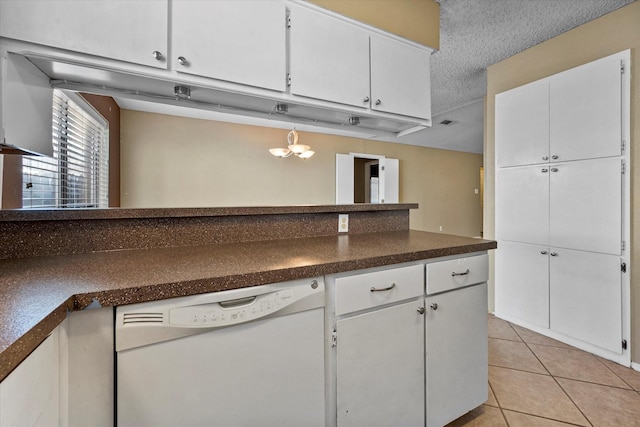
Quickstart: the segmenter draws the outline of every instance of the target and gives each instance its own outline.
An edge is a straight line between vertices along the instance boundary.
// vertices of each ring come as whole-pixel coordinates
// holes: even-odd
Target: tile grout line
[[[495,392],[494,392],[490,382],[488,382],[488,385],[493,396],[496,401],[497,404],[503,419],[507,427],[510,427],[507,419],[504,413],[504,410],[501,405]]]
[[[611,372],[617,377],[632,390],[637,392],[640,393],[638,390],[637,390],[630,384],[621,376],[619,375],[603,361],[600,357],[594,356],[603,366]]]
[[[572,403],[584,418],[588,422],[591,427],[593,427],[593,423],[591,421],[582,410],[571,397],[558,381],[556,377],[552,374],[535,352],[534,352],[526,341],[522,337],[513,327],[510,322],[507,322],[512,328],[518,336],[522,339],[526,346],[549,374],[554,381],[562,391]],[[557,420],[556,421],[563,422],[565,421]]]

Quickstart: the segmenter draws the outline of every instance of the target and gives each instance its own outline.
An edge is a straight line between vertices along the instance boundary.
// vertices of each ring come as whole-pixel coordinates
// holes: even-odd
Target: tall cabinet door
[[[337,426],[424,426],[424,318],[417,310],[423,306],[423,301],[414,301],[337,321]],[[484,317],[486,323],[486,311]]]
[[[430,75],[430,52],[377,34],[371,34],[371,107],[375,110],[415,117],[426,118],[431,118]]]
[[[172,2],[173,13],[172,30],[173,54],[172,63],[177,71],[248,85],[280,91],[286,91],[286,11],[283,3],[270,1],[234,1],[228,0],[212,1],[182,0]],[[179,57],[184,58],[183,64],[177,61]]]
[[[547,245],[549,237],[549,167],[545,165],[502,169],[497,169],[496,186],[496,224],[499,225],[496,237],[501,240],[517,241],[535,244]]]
[[[426,297],[426,357],[427,373],[426,378],[427,426],[442,426],[464,414],[471,408],[478,406],[486,401],[488,390],[487,309],[487,283],[482,284],[431,296]],[[398,422],[385,425],[404,425]]]
[[[549,82],[543,79],[496,95],[495,102],[495,137],[497,166],[501,167],[541,163],[549,160]]]
[[[617,353],[621,354],[622,328],[621,279],[620,260],[618,256],[571,250],[551,248],[550,275],[550,325],[553,330]]]
[[[369,59],[369,35],[365,30],[349,24],[338,19],[303,7],[292,7],[291,14],[290,43],[290,54],[291,94],[336,102],[361,107],[369,107],[370,102]]]
[[[573,160],[612,156],[618,156],[621,154],[622,81],[620,58],[595,62],[554,76],[550,81],[550,151],[553,161]]]
[[[496,315],[519,319],[549,329],[549,250],[547,246],[531,245],[504,241],[500,241],[496,250],[495,273],[495,309]]]
[[[550,242],[552,246],[615,254],[619,255],[621,250],[622,230],[622,164],[620,158],[608,158],[554,165],[550,169]]]

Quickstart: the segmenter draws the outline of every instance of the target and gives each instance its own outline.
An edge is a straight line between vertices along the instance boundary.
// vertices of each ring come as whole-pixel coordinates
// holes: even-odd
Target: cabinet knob
[[[434,303],[430,304],[431,309],[435,310],[434,311],[438,309],[438,305],[437,303]]]
[[[548,156],[544,156],[543,155],[542,160],[545,161],[549,160],[549,157]]]
[[[419,307],[417,310],[418,313],[421,314],[421,315],[425,313],[425,308],[423,307]]]
[[[548,171],[548,169],[546,168],[542,168],[541,171],[543,173],[547,173]]]
[[[558,168],[551,168],[551,172],[558,172]]]
[[[161,52],[156,50],[157,51],[153,51],[152,54],[153,58],[159,61],[163,60],[164,58]]]
[[[375,105],[379,105],[381,104],[381,100],[380,99],[376,99],[375,104]]]
[[[558,253],[554,252],[551,252],[550,255],[554,257],[558,256]]]
[[[363,100],[363,102],[367,103],[368,101],[369,103],[370,99],[368,96],[365,96]]]
[[[552,159],[555,160],[556,160],[560,157],[557,155],[552,155]]]
[[[185,57],[181,56],[180,55],[177,59],[179,64],[184,66],[188,64],[188,63]]]
[[[546,255],[548,252],[546,250],[542,250],[539,252],[543,255]]]

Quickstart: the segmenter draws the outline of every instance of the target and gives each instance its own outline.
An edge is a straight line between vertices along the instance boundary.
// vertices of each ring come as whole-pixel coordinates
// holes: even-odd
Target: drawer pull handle
[[[388,287],[379,289],[374,287],[371,287],[370,290],[372,292],[379,292],[392,290],[396,285],[397,284],[393,283]]]
[[[462,276],[467,275],[471,272],[470,271],[469,269],[466,269],[466,271],[461,273],[452,272],[451,274],[452,278],[454,276]]]

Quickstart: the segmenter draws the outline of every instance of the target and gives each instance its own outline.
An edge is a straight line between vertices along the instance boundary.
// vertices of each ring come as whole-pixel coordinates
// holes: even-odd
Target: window
[[[23,178],[22,207],[27,208],[108,208],[108,122],[77,94],[64,92],[56,89],[53,96],[52,135],[54,152],[52,157],[23,156]]]

